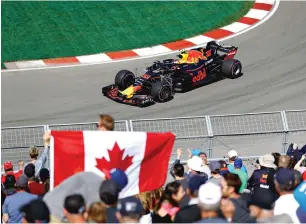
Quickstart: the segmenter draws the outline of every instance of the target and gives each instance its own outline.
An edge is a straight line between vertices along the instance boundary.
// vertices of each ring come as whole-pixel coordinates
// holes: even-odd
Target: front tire
[[[242,66],[240,61],[235,59],[228,59],[224,61],[221,68],[221,72],[223,76],[230,79],[234,79],[240,77],[242,73]]]
[[[115,81],[115,85],[117,85],[119,89],[119,90],[123,90],[127,88],[134,83],[135,79],[135,76],[131,71],[127,70],[121,70],[116,74]]]
[[[167,101],[171,98],[172,94],[172,90],[171,86],[167,83],[159,81],[160,82],[153,83],[151,90],[151,95],[155,100],[156,101],[163,102]]]

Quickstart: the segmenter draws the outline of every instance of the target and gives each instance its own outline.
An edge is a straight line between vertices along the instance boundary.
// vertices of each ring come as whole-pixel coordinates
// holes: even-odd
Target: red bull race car
[[[183,92],[213,81],[221,77],[233,79],[240,77],[242,74],[242,66],[239,60],[234,59],[239,47],[222,45],[214,41],[210,41],[205,47],[193,49],[188,51],[181,51],[177,59],[167,59],[162,61],[156,61],[150,66],[146,68],[145,73],[137,77],[130,71],[126,70],[122,70],[117,73],[113,84],[102,88],[102,94],[111,99],[118,102],[142,107],[153,104],[156,102],[165,102],[172,98],[176,92]]]

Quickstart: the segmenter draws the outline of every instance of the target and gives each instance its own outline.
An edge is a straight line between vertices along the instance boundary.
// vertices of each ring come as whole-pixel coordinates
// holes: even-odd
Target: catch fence
[[[188,154],[187,149],[198,148],[208,153],[209,158],[216,158],[226,156],[229,149],[236,149],[246,160],[252,156],[256,156],[274,152],[284,153],[292,142],[297,143],[300,147],[306,144],[306,110],[292,110],[290,111],[270,112],[239,114],[202,116],[171,118],[127,120],[116,121],[115,126],[116,131],[155,132],[171,132],[176,134],[176,139],[175,144],[171,158],[171,162],[176,159],[176,148],[182,148],[184,152],[182,160],[187,160]],[[28,152],[30,146],[35,145],[43,149],[43,133],[47,130],[97,130],[96,122],[91,122],[87,123],[67,124],[58,124],[35,126],[1,128],[1,149],[2,153],[1,160],[1,165],[5,160],[10,160],[17,166],[19,159],[27,162],[29,157]]]

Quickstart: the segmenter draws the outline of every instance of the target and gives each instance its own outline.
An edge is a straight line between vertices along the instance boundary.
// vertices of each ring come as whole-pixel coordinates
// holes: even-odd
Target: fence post
[[[129,120],[130,127],[130,131],[133,132],[133,127],[132,120]]]
[[[44,128],[44,132],[48,132],[49,130],[49,125],[45,125],[43,126]]]
[[[125,120],[126,127],[126,131],[129,132],[129,124],[128,120]]]
[[[281,111],[281,115],[283,124],[284,132],[284,136],[282,144],[283,146],[283,153],[286,153],[286,147],[288,143],[287,144],[289,129],[287,120],[286,113],[285,111]]]
[[[213,137],[214,139],[213,132],[211,122],[210,116],[205,116],[207,128],[208,134],[208,139],[209,147],[208,145],[209,154],[209,158],[212,158],[212,153]]]

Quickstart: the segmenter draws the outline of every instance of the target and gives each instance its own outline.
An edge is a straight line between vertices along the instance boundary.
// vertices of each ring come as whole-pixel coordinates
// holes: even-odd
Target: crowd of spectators
[[[133,223],[272,223],[306,223],[306,145],[300,149],[295,143],[290,145],[287,154],[283,155],[276,153],[263,155],[256,161],[259,168],[253,171],[248,170],[236,151],[232,150],[227,153],[228,160],[208,161],[207,155],[203,152],[188,150],[189,156],[186,165],[181,164],[183,149],[177,149],[177,158],[170,168],[170,174],[175,179],[159,189],[120,199],[120,192],[128,185],[128,177],[121,169],[112,169],[108,178],[103,181],[100,176],[90,172],[80,172],[69,178],[56,188],[50,191],[50,177],[48,169],[43,168],[50,141],[50,134],[44,134],[45,149],[40,158],[36,147],[30,149],[31,160],[24,168],[24,163],[19,161],[19,171],[14,171],[12,163],[8,161],[3,164],[6,173],[2,177],[1,193],[2,197],[2,223]],[[101,131],[114,131],[114,121],[112,117],[107,115],[101,115],[97,127]]]

